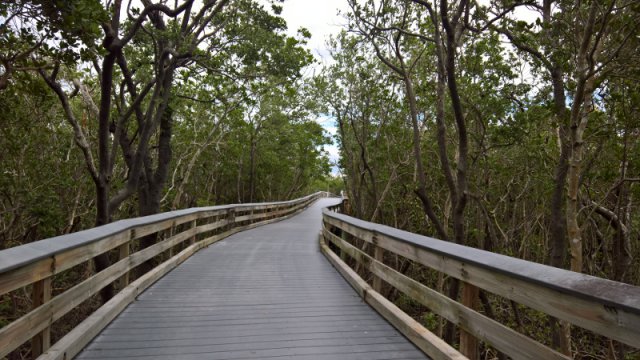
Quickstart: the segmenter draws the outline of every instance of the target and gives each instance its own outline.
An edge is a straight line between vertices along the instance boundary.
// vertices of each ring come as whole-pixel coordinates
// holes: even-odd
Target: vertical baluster
[[[235,228],[235,209],[231,208],[232,209],[228,209],[227,216],[227,229],[229,230],[233,230],[231,229]]]
[[[194,234],[191,238],[189,244],[190,245],[195,244],[195,243],[197,240],[197,234]],[[191,228],[194,229],[197,227],[197,220],[193,220],[191,223]]]
[[[349,242],[349,234],[341,228],[339,227],[335,227],[333,228],[337,230],[336,236],[337,234],[341,239],[346,241]],[[346,263],[347,263],[349,257],[347,253],[340,248],[338,246],[338,252],[342,261]],[[344,226],[342,224],[342,222],[340,226]]]
[[[174,221],[171,226],[168,232],[168,238],[167,236],[165,240],[167,240],[171,238],[175,235],[176,227],[176,222]],[[173,246],[169,248],[168,253],[168,258],[172,258],[174,254],[174,246]]]
[[[32,308],[34,309],[47,303],[51,298],[51,277],[49,277],[38,281],[33,284],[32,295]],[[31,341],[32,355],[34,359],[50,348],[50,327],[48,326],[39,333],[33,337]]]
[[[131,240],[135,238],[135,231],[133,228],[130,233],[129,241],[123,244],[118,247],[119,261],[128,258],[130,254],[130,244]],[[120,277],[118,281],[120,290],[124,288],[128,285],[130,280],[129,277],[129,270],[124,275]]]
[[[384,249],[376,245],[372,245],[374,246],[374,259],[378,261],[383,263]],[[374,275],[373,282],[373,288],[376,292],[381,293],[382,287],[382,281],[379,277]],[[373,243],[375,244],[377,243],[377,239],[374,235],[373,239]]]
[[[461,329],[460,332],[460,352],[471,360],[476,360],[479,358],[478,351],[478,341],[474,336]],[[467,283],[463,283],[462,298],[462,304],[467,307],[476,310],[477,299],[479,298],[479,288]]]

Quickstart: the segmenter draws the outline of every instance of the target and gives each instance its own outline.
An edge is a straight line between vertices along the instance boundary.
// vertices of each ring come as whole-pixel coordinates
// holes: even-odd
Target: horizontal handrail
[[[408,295],[461,328],[514,358],[567,358],[562,355],[490,319],[468,307],[444,296],[384,264],[382,251],[388,251],[460,280],[465,284],[471,285],[530,307],[593,332],[635,347],[640,347],[640,287],[569,271],[415,234],[390,227],[361,220],[333,211],[340,209],[338,205],[323,210],[323,238],[325,243],[334,245],[336,249],[354,259],[375,276]],[[369,244],[376,252],[376,256],[371,256],[345,239],[346,234]]]
[[[0,251],[0,295],[28,286],[32,291],[33,307],[31,311],[0,329],[0,359],[32,338],[32,353],[34,358],[44,352],[39,358],[46,359],[64,359],[71,358],[143,290],[198,250],[237,232],[282,219],[297,213],[319,197],[326,196],[326,192],[317,192],[305,197],[289,201],[215,206],[186,209],[120,221],[71,234],[55,237]],[[50,325],[108,285],[115,282],[119,284],[120,293],[50,348]],[[118,250],[118,260],[112,265],[51,298],[51,280],[54,275],[112,250]],[[166,254],[157,266],[129,285],[129,273],[138,266],[162,254]],[[152,234],[165,234],[155,245],[131,253],[133,241]]]
[[[190,208],[161,213],[147,216],[116,221],[102,226],[41,240],[0,251],[0,275],[18,267],[79,247],[87,245],[118,233],[123,232],[145,225],[149,225],[161,222],[209,212],[215,212],[233,210],[242,210],[251,208],[262,209],[276,205],[285,205],[295,203],[325,193],[318,192],[299,199],[287,201],[263,203],[249,203]]]

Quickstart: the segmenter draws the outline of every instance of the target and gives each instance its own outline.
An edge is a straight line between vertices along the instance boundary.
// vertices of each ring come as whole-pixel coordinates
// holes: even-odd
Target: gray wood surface
[[[143,358],[166,359],[264,359],[279,358],[302,359],[426,359],[424,355],[365,303],[325,259],[318,249],[317,238],[321,223],[321,209],[333,203],[336,199],[321,199],[299,215],[283,221],[236,234],[197,253],[148,289],[87,346],[77,359],[124,359]]]
[[[640,287],[574,272],[436,239],[365,221],[330,211],[324,209],[324,223],[337,227],[350,234],[369,243],[453,277],[475,286],[532,308],[582,328],[635,347],[640,347]]]

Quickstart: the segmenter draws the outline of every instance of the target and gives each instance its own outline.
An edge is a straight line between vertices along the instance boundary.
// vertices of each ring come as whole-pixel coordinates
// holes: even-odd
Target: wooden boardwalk
[[[300,214],[289,219],[236,234],[197,253],[148,289],[93,340],[77,359],[126,359],[143,358],[166,359],[341,359],[426,359],[425,355],[421,352],[365,303],[325,259],[318,249],[318,234],[321,224],[321,209],[333,203],[336,199],[321,199]]]

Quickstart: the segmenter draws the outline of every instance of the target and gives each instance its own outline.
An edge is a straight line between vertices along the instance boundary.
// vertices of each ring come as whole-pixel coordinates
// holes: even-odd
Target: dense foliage
[[[638,112],[639,41],[640,5],[637,1],[462,1],[363,1],[349,0],[348,27],[332,41],[335,63],[326,70],[321,84],[331,89],[325,101],[338,123],[341,167],[355,216],[462,244],[619,281],[640,285],[639,199],[640,150]],[[624,358],[624,347],[572,334],[568,325],[549,319],[553,334],[553,345],[564,353],[587,358],[595,357]],[[459,288],[457,281],[449,281],[447,295],[457,299]],[[489,305],[484,294],[485,313],[501,313],[499,302]],[[451,326],[443,335],[452,341]]]
[[[310,34],[303,28],[297,37],[287,36],[280,1],[237,0],[193,1],[16,0],[0,4],[0,249],[129,217],[194,206],[289,199],[317,190],[346,190],[354,216],[441,239],[627,283],[640,285],[640,81],[640,2],[633,0],[500,0],[496,1],[394,0],[347,0],[346,29],[329,41],[333,59],[317,76],[302,76],[314,59],[304,46]],[[532,336],[578,358],[622,358],[634,356],[622,345],[574,331],[569,325],[525,311],[516,326],[530,328]],[[332,141],[315,119],[323,113],[336,121],[341,179],[331,178],[329,161],[323,147]],[[491,302],[481,292],[485,314],[517,313],[515,303]],[[431,278],[450,297],[459,298],[459,282]],[[440,323],[441,335],[452,342],[454,329]],[[108,266],[109,258],[96,257],[97,270]],[[439,321],[427,314],[423,322],[437,327]],[[548,321],[548,330],[537,330],[536,322]],[[156,241],[152,237],[141,242],[145,247]],[[408,266],[403,271],[419,271]]]
[[[308,32],[302,30],[297,38],[288,37],[280,6],[247,0],[202,2],[140,2],[80,0],[57,2],[27,0],[0,4],[0,102],[3,110],[0,116],[0,189],[0,247],[4,248],[73,231],[118,219],[180,208],[225,203],[291,199],[313,190],[329,181],[329,162],[323,147],[330,140],[315,119],[320,109],[314,102],[309,80],[302,78],[303,69],[315,60],[304,47]]]

